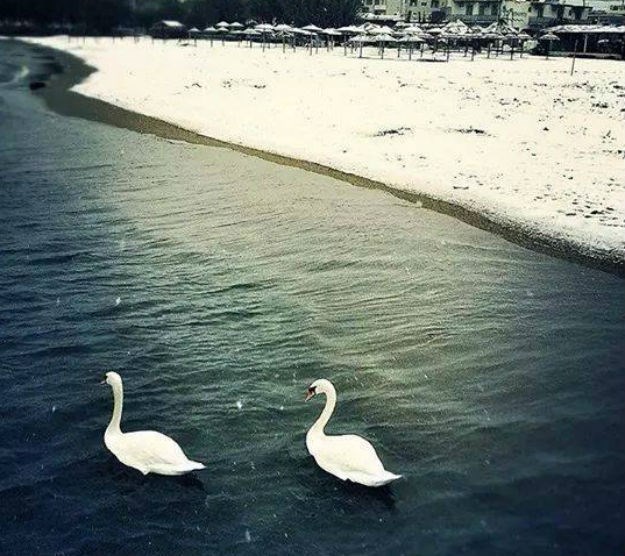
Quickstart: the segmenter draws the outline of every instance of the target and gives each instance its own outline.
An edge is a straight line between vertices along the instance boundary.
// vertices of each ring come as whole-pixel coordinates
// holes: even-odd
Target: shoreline
[[[620,276],[625,278],[625,259],[617,253],[600,249],[590,245],[584,245],[563,239],[497,215],[489,215],[453,202],[420,192],[407,191],[381,182],[336,169],[329,166],[213,138],[184,128],[157,118],[129,110],[99,99],[70,90],[98,70],[73,54],[47,46],[20,41],[24,45],[38,52],[53,56],[63,70],[58,73],[52,73],[46,81],[47,86],[34,92],[43,99],[51,110],[62,115],[78,117],[164,138],[215,147],[226,148],[251,156],[258,157],[278,164],[296,167],[309,171],[329,176],[352,185],[380,190],[407,201],[419,204],[423,207],[455,218],[477,228],[493,233],[522,247]]]

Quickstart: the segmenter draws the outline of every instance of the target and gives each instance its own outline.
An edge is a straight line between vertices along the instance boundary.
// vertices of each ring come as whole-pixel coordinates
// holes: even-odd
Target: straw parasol
[[[416,44],[423,44],[426,40],[419,35],[409,34],[402,36],[399,40],[398,38],[398,43],[403,44],[407,44],[409,48],[409,60],[413,59],[412,58],[413,46]]]
[[[371,43],[373,38],[365,34],[360,34],[349,39],[349,42],[355,44],[359,44],[360,46],[359,53],[359,57],[362,58],[363,52],[363,45],[367,43]]]
[[[420,35],[424,32],[423,31],[419,26],[415,25],[411,25],[409,26],[404,28],[401,32],[405,35]]]
[[[389,43],[394,43],[398,41],[391,35],[387,33],[383,34],[378,34],[374,35],[373,40],[381,46],[381,58],[384,58],[384,53],[385,45]]]
[[[383,26],[379,27],[378,26],[368,29],[368,33],[372,35],[392,35],[394,31],[389,27],[387,26]]]
[[[301,28],[302,29],[309,32],[315,33],[319,33],[323,32],[323,29],[313,24],[310,24],[306,26]]]
[[[560,40],[558,36],[551,32],[547,32],[538,39],[541,41],[545,41],[546,43],[545,49],[546,51],[546,59],[548,59],[551,46],[551,43],[555,42]]]

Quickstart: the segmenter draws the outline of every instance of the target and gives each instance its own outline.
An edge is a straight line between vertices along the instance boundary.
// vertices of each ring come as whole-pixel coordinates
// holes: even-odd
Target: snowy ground
[[[390,53],[381,61],[373,48],[361,59],[338,48],[309,55],[305,49],[283,53],[281,47],[265,50],[225,43],[180,46],[174,42],[94,39],[68,41],[66,37],[37,39],[37,43],[71,52],[99,70],[76,88],[77,92],[177,124],[210,137],[318,163],[383,182],[395,188],[419,192],[476,210],[502,223],[512,223],[574,244],[594,248],[625,258],[625,68],[624,62],[577,59],[575,74],[570,76],[571,59],[518,58],[452,57],[450,63],[427,63]]]

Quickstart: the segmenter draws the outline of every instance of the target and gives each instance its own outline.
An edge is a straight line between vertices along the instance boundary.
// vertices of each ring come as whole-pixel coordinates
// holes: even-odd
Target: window
[[[473,7],[474,7],[473,3],[467,3],[466,8],[466,15],[473,15]]]

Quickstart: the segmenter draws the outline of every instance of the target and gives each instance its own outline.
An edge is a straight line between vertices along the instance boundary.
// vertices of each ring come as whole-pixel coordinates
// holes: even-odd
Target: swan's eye
[[[312,386],[308,388],[308,392],[313,395],[316,393],[316,387],[314,386]]]

